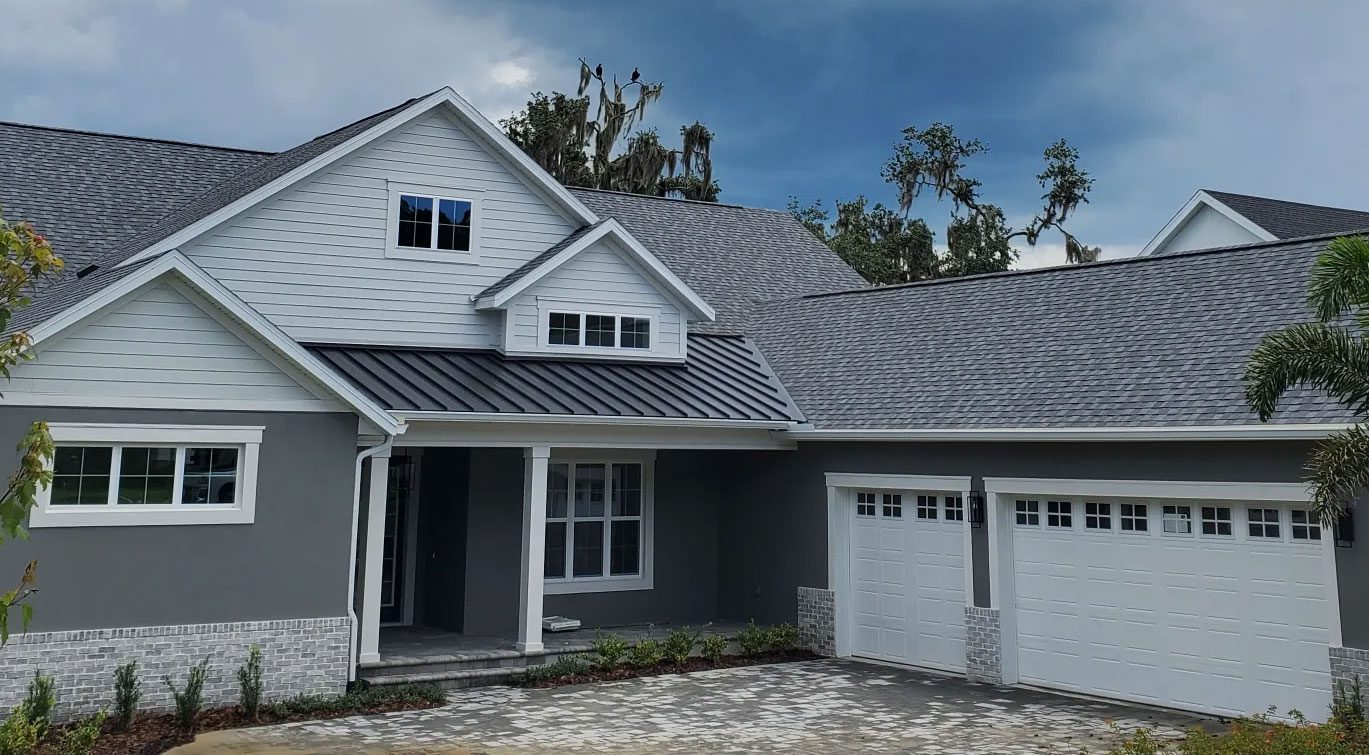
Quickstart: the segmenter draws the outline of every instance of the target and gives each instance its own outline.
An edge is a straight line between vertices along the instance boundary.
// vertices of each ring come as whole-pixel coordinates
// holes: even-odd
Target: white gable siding
[[[185,254],[294,338],[305,342],[364,343],[488,349],[499,318],[475,310],[470,297],[570,234],[576,228],[543,194],[531,188],[447,115],[432,111],[322,173],[186,246]],[[436,193],[478,192],[480,203],[479,264],[467,264],[386,258],[387,182],[433,187]]]
[[[237,328],[215,318],[176,286],[162,281],[142,289],[78,325],[35,346],[35,359],[18,366],[4,392],[5,399],[40,405],[140,406],[161,405],[191,408],[253,408],[292,411],[308,410],[345,411],[338,403],[321,399],[302,385],[296,371],[270,360],[241,337]]]
[[[608,243],[602,240],[565,263],[511,301],[508,306],[509,327],[505,351],[517,353],[536,351],[541,345],[541,313],[549,308],[608,314],[649,314],[653,320],[651,356],[671,358],[682,356],[682,334],[685,330],[681,309],[634,265]]]
[[[1155,253],[1182,251],[1211,248],[1256,242],[1261,240],[1257,236],[1210,207],[1204,205],[1162,246]]]

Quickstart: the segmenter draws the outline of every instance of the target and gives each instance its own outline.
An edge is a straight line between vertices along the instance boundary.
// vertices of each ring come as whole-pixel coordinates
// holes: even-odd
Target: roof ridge
[[[1293,246],[1323,239],[1330,239],[1350,235],[1369,234],[1369,227],[1356,230],[1317,234],[1269,241],[1181,251],[1162,254],[1135,255],[1079,264],[1065,264],[936,279],[889,285],[837,290],[784,299],[770,300],[759,304],[774,303],[799,299],[804,300],[941,285],[945,285],[997,278],[1019,277],[1052,272],[1067,272],[1079,270],[1090,270],[1113,265],[1134,264],[1200,256],[1238,250],[1280,246]]]
[[[644,199],[658,200],[676,203],[703,205],[709,207],[717,207],[768,211],[773,212],[780,212],[769,208],[760,208],[737,204],[729,203],[652,195],[616,190],[576,186],[565,186],[569,191],[582,191],[613,195],[618,195]]]
[[[57,126],[0,120],[0,126],[7,126],[28,129],[132,141],[173,145],[268,156],[278,154],[271,151],[234,147],[158,137],[150,137]]]

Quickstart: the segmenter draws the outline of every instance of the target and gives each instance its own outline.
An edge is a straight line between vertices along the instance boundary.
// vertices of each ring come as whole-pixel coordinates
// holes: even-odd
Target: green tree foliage
[[[947,230],[947,252],[940,258],[938,270],[940,277],[955,277],[1005,271],[1018,259],[1019,252],[1011,246],[1010,233],[1005,223],[1002,211],[994,205],[982,205],[979,211],[965,216],[952,218]]]
[[[1308,300],[1315,316],[1315,322],[1294,325],[1266,336],[1248,359],[1244,376],[1246,402],[1264,423],[1271,419],[1284,393],[1299,385],[1315,387],[1344,406],[1359,420],[1349,428],[1332,433],[1313,450],[1305,467],[1314,505],[1323,522],[1329,524],[1369,485],[1369,348],[1364,335],[1369,326],[1369,237],[1337,237],[1315,261],[1308,289]]]
[[[54,253],[49,243],[27,223],[10,224],[0,215],[0,246],[4,250],[5,258],[0,276],[0,332],[7,330],[13,315],[28,304],[36,281],[59,272],[64,264]],[[0,499],[0,541],[27,538],[22,523],[35,502],[39,489],[47,487],[51,481],[50,464],[53,453],[53,445],[46,423],[36,422],[26,432],[18,446],[19,463]],[[10,615],[15,610],[20,611],[22,630],[26,631],[32,619],[32,605],[26,602],[35,591],[36,562],[30,562],[15,588],[0,594],[0,645],[7,643],[10,633]],[[29,351],[30,340],[25,332],[14,332],[0,340],[0,377],[8,379],[13,367],[33,357]]]
[[[665,146],[654,128],[640,128],[648,108],[660,99],[665,84],[643,81],[635,68],[626,83],[605,76],[601,65],[591,69],[582,58],[576,95],[534,93],[524,109],[499,123],[511,140],[562,184],[658,196],[673,196],[704,201],[716,201],[720,190],[713,176],[710,152],[714,134],[699,121],[680,127],[681,147],[676,149]],[[597,81],[597,97],[590,96]]]
[[[801,207],[797,199],[791,197],[788,209],[800,222],[871,283],[882,285],[912,282],[939,276],[940,260],[933,247],[933,234],[923,219],[908,217],[879,203],[871,207],[864,196],[858,196],[853,200],[836,202],[837,220],[829,225],[829,215],[820,202]]]

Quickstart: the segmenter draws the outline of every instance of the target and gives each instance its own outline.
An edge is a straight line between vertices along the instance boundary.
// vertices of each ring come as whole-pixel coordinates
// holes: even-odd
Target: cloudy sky
[[[1355,0],[1140,0],[1106,3],[1071,0],[697,0],[693,2],[461,2],[457,0],[216,0],[0,0],[8,31],[0,52],[0,119],[279,150],[444,83],[453,86],[494,120],[516,109],[532,90],[572,89],[579,57],[667,83],[655,122],[668,136],[683,122],[700,119],[718,133],[713,155],[725,202],[782,208],[790,195],[827,204],[861,193],[888,203],[892,194],[877,174],[903,127],[945,120],[992,148],[971,166],[987,195],[1020,224],[1035,209],[1041,148],[1061,135],[1077,146],[1098,183],[1074,230],[1112,256],[1134,253],[1198,187],[1368,209],[1369,45],[1363,44],[1369,5]],[[1025,266],[1059,261],[1061,248],[1050,239],[1024,256]],[[949,208],[924,204],[914,209],[941,230]]]

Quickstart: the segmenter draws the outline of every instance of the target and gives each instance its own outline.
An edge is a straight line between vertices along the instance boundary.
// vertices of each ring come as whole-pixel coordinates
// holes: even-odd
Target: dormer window
[[[389,256],[440,261],[471,261],[477,241],[476,231],[479,202],[471,196],[463,196],[455,192],[447,193],[420,190],[415,187],[400,187],[392,184],[390,188],[390,220],[387,231],[387,252]]]
[[[645,317],[596,313],[552,311],[547,314],[546,340],[549,346],[581,346],[596,349],[614,349],[647,350],[651,348],[651,318]]]

